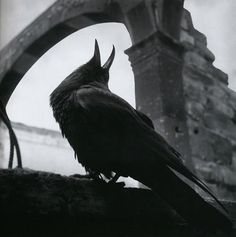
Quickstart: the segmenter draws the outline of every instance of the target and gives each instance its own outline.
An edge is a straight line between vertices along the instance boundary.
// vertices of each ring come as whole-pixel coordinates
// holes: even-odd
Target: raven
[[[108,87],[109,75],[109,69],[115,56],[115,48],[113,47],[111,54],[103,66],[101,66],[100,52],[97,41],[95,41],[95,48],[93,57],[88,62],[77,69],[73,72],[65,79],[61,83],[50,95],[50,104],[53,110],[53,114],[60,127],[63,136],[65,136],[73,149],[78,160],[91,175],[95,179],[99,179],[102,175],[114,182],[121,176],[127,177],[129,176],[149,187],[179,213],[185,220],[191,224],[211,229],[218,228],[228,230],[232,228],[232,223],[224,212],[226,211],[221,203],[211,192],[208,187],[181,162],[181,155],[172,147],[168,144],[162,136],[155,131],[152,121],[144,114],[134,109],[131,105],[121,98],[110,91]],[[207,202],[184,181],[175,173],[179,173],[213,197],[218,204],[222,211],[214,207]]]

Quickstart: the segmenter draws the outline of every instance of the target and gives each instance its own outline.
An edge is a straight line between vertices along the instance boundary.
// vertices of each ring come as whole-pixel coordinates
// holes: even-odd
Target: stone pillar
[[[180,34],[180,30],[181,26],[180,24],[182,16],[182,12],[183,8],[184,0],[164,0],[162,4],[163,4],[162,11],[162,27],[163,31],[167,33],[169,35],[174,38],[179,39]]]
[[[185,105],[183,93],[182,68],[183,66],[182,58],[183,48],[168,37],[159,31],[158,31],[153,34],[139,43],[126,50],[134,72],[135,80],[136,103],[137,109],[148,115],[153,121],[155,125],[155,129],[167,139],[167,141],[181,153],[184,161],[188,167],[192,168],[192,164],[189,146],[189,140],[185,114]]]

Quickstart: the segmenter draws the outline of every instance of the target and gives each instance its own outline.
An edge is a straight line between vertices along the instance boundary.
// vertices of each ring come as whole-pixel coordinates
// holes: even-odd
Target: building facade
[[[18,140],[21,150],[23,162],[23,167],[36,170],[47,171],[55,173],[59,173],[65,175],[69,175],[79,173],[84,175],[85,172],[82,166],[75,160],[73,151],[66,140],[62,137],[61,133],[57,131],[29,126],[19,123],[13,123],[13,128],[17,136]],[[1,139],[0,160],[0,168],[7,168],[8,164],[10,144],[9,143],[9,136],[8,131],[2,123],[0,132]]]

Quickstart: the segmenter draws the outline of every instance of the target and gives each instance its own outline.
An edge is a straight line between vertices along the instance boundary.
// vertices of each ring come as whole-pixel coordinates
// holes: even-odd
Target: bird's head
[[[95,40],[95,45],[94,54],[92,58],[85,64],[81,66],[64,79],[60,84],[52,93],[50,97],[51,99],[51,104],[56,103],[61,99],[65,98],[65,96],[69,95],[72,91],[76,90],[83,86],[90,85],[98,85],[105,86],[107,87],[109,79],[109,70],[111,66],[115,56],[115,50],[114,45],[110,55],[106,62],[105,62],[103,66],[101,64],[100,52],[97,40]]]
[[[114,45],[110,55],[106,62],[102,65],[101,66],[101,61],[100,52],[97,40],[95,40],[95,44],[94,53],[93,57],[85,64],[81,66],[72,73],[68,78],[68,79],[72,79],[75,83],[75,81],[80,85],[84,85],[96,83],[99,83],[107,85],[108,84],[109,76],[109,70],[111,66],[115,56],[115,50]]]

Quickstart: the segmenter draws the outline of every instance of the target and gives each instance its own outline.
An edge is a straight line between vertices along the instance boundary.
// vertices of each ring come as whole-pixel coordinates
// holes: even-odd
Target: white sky
[[[39,59],[31,69],[27,73],[14,92],[9,102],[7,109],[11,120],[18,121],[34,126],[58,129],[49,106],[49,95],[54,88],[70,73],[77,67],[89,60],[93,53],[94,39],[98,39],[102,56],[104,62],[109,55],[113,44],[116,46],[116,57],[111,69],[110,82],[111,89],[118,94],[134,105],[134,82],[132,70],[129,63],[128,58],[123,51],[131,46],[131,44],[128,32],[122,24],[110,23],[109,24],[95,25],[76,32],[60,42]],[[215,54],[216,58],[215,65],[230,75],[230,87],[236,90],[236,84],[235,80],[236,74],[235,56],[236,50],[236,0],[230,0],[224,1],[220,0],[185,0],[185,6],[191,12],[195,28],[207,35],[209,49]],[[2,41],[13,36],[14,33],[31,21],[34,15],[37,15],[50,4],[54,0],[41,0],[34,1],[34,5],[30,4],[30,0],[0,0],[5,9],[1,9],[1,18],[5,16],[8,27],[3,31],[4,26],[1,22],[1,31],[6,33],[6,38],[2,37]]]

